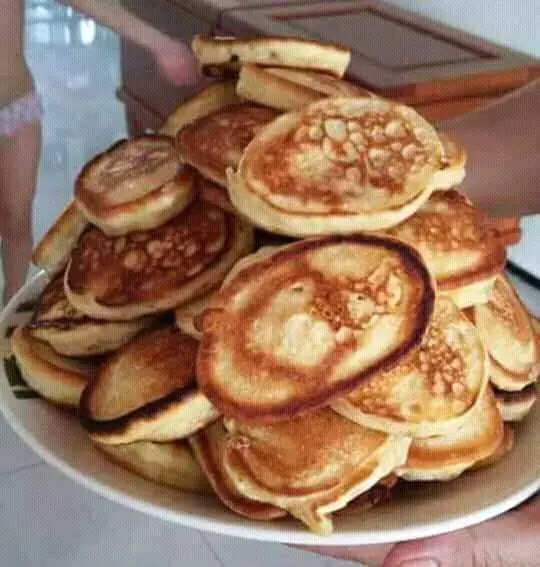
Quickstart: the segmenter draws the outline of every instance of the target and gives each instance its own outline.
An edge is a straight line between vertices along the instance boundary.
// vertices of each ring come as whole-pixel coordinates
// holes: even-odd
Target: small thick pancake
[[[540,353],[535,332],[529,315],[510,283],[503,275],[499,275],[496,279],[491,297],[487,303],[473,306],[468,313],[478,330],[492,360],[490,379],[495,386],[502,390],[517,391],[536,381],[540,370]]]
[[[251,63],[264,67],[281,67],[324,72],[340,78],[344,75],[350,61],[350,49],[333,44],[286,37],[261,37],[245,38],[223,37],[211,37],[196,35],[192,42],[192,48],[199,62],[204,73],[213,76],[235,76],[242,65]]]
[[[237,166],[245,148],[260,129],[274,119],[279,114],[276,110],[267,108],[249,103],[235,104],[219,110],[190,123],[178,131],[176,138],[176,146],[181,159],[195,168],[205,177],[222,186],[227,187],[226,168]]]
[[[434,300],[433,282],[417,251],[396,240],[369,235],[357,235],[349,237],[330,237],[303,241],[282,248],[267,259],[245,268],[214,295],[203,317],[203,335],[197,359],[197,377],[201,389],[225,415],[244,420],[265,422],[286,419],[297,413],[324,406],[358,386],[376,373],[396,365],[420,343],[431,319]]]
[[[504,432],[503,439],[494,453],[487,457],[476,462],[469,470],[476,470],[495,465],[500,461],[513,449],[515,442],[515,433],[514,428],[511,424],[504,422]]]
[[[140,231],[116,238],[108,236],[96,228],[87,231],[80,239],[67,270],[64,283],[69,302],[79,310],[95,318],[111,320],[129,320],[160,311],[165,311],[202,295],[219,285],[236,260],[251,251],[253,243],[253,232],[251,227],[235,216],[228,214],[209,204],[194,201],[186,210],[166,224],[150,231]]]
[[[331,75],[319,72],[280,68],[262,68],[255,65],[244,65],[240,70],[238,82],[236,88],[238,94],[243,98],[252,102],[280,110],[297,110],[322,98],[334,96],[376,96],[368,91]]]
[[[162,443],[158,443],[146,441],[139,441],[122,445],[109,445],[95,442],[96,447],[103,452],[116,463],[142,477],[161,485],[165,485],[184,491],[207,495],[212,493],[212,489],[205,476],[185,441],[177,441]]]
[[[259,132],[246,148],[236,172],[228,170],[230,198],[234,206],[257,226],[275,232],[292,236],[307,236],[389,228],[409,217],[425,203],[436,186],[435,174],[443,169],[445,162],[445,149],[434,128],[411,108],[381,99],[363,97],[325,99],[279,117]]]
[[[180,306],[175,309],[175,319],[177,327],[184,333],[199,341],[202,339],[202,332],[200,328],[202,322],[201,318],[205,311],[211,300],[211,294],[209,294],[193,300]]]
[[[166,136],[146,135],[128,140],[121,140],[86,164],[78,176],[75,185],[75,194],[77,206],[88,220],[109,235],[120,235],[139,230],[148,230],[159,226],[180,213],[191,201],[194,195],[193,186],[193,175],[190,170],[181,167],[172,139]]]
[[[523,420],[529,413],[535,404],[538,396],[536,384],[532,384],[520,391],[508,392],[500,390],[495,390],[495,396],[497,405],[504,421],[507,422],[515,422]]]
[[[32,338],[26,329],[19,326],[13,333],[11,339],[11,348],[23,377],[27,384],[36,391],[44,398],[56,404],[69,407],[78,407],[80,398],[89,378],[95,377],[98,367],[98,362],[94,360],[69,359],[58,355],[47,345]]]
[[[129,321],[121,321],[117,322],[92,319],[70,305],[64,291],[63,274],[60,274],[46,286],[39,299],[37,308],[27,327],[29,333],[32,337],[46,342],[58,353],[66,356],[85,357],[103,354],[116,350],[131,340],[138,332],[152,324],[154,318],[149,316]]]
[[[500,218],[496,218],[490,219],[491,228],[495,233],[499,241],[505,246],[512,246],[518,244],[520,241],[522,236],[522,232],[520,224],[520,218],[512,217],[502,217]]]
[[[223,425],[222,420],[218,420],[189,438],[188,440],[200,465],[216,494],[226,507],[240,515],[255,520],[270,520],[286,516],[287,512],[274,506],[246,498],[237,490],[225,471],[223,464],[223,451],[227,437],[227,433]]]
[[[467,153],[465,147],[456,140],[443,133],[439,133],[439,137],[443,144],[444,150],[444,157],[442,161],[443,166],[435,175],[434,185],[440,190],[449,189],[461,183],[465,177],[465,168],[467,161]]]
[[[402,223],[386,231],[390,235],[405,241],[417,248],[423,256],[430,270],[435,277],[438,290],[450,295],[461,309],[476,303],[479,293],[485,294],[491,291],[495,276],[501,272],[506,262],[506,249],[493,232],[487,215],[472,205],[468,199],[455,190],[434,193],[427,202],[411,217]],[[477,287],[476,293],[473,293],[473,286]]]
[[[231,434],[224,447],[224,468],[237,490],[248,498],[269,503],[284,509],[307,525],[311,530],[322,535],[332,533],[331,513],[345,507],[349,502],[367,491],[405,462],[411,440],[405,437],[388,435],[370,430],[343,418],[329,409],[325,408],[277,424],[267,425],[247,425],[225,419],[225,426]]]
[[[37,266],[45,270],[51,277],[64,269],[68,262],[72,251],[81,235],[89,223],[86,218],[79,210],[74,201],[71,201],[66,207],[58,218],[45,234],[35,248],[32,255],[32,262]]]
[[[223,187],[205,178],[197,172],[196,174],[194,188],[196,195],[200,200],[211,204],[231,214],[238,214],[231,202],[227,190]]]
[[[448,432],[443,436],[413,440],[409,450],[407,461],[404,466],[397,469],[396,474],[406,480],[413,481],[441,481],[452,480],[474,465],[475,463],[492,455],[497,451],[504,438],[504,424],[496,404],[492,390],[488,388],[466,422],[454,430]]]
[[[488,383],[489,363],[487,353],[475,328],[470,322],[449,299],[439,296],[435,304],[434,314],[428,331],[420,347],[402,363],[389,371],[378,374],[343,398],[333,402],[332,408],[344,416],[362,425],[388,433],[408,435],[414,438],[424,438],[451,432],[467,421],[482,397]]]
[[[206,116],[226,107],[243,101],[236,93],[236,82],[232,80],[215,83],[197,92],[183,101],[169,117],[159,130],[160,134],[168,135],[174,138],[179,130],[188,124],[202,117]]]
[[[98,375],[84,390],[80,404],[80,416],[82,425],[96,441],[108,444],[122,444],[140,440],[167,441],[186,437],[218,418],[219,414],[209,401],[197,389],[194,372],[195,359],[198,343],[171,325],[142,332],[130,343],[111,356],[102,366]]]

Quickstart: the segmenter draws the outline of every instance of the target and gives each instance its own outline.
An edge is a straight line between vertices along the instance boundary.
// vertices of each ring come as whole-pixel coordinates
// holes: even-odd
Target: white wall
[[[387,2],[408,10],[416,12],[443,23],[469,32],[473,34],[535,56],[540,57],[540,0],[386,0]]]

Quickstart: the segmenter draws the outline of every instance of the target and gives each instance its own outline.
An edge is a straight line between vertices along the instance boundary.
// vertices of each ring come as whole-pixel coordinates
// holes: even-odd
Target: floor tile
[[[188,529],[134,512],[100,497],[76,484],[47,465],[42,465],[32,469],[27,469],[13,475],[0,475],[0,531],[4,545],[0,545],[0,565],[14,567],[90,567],[114,565],[120,567],[147,567],[154,564],[163,567],[183,566],[190,567],[222,567],[197,531]]]

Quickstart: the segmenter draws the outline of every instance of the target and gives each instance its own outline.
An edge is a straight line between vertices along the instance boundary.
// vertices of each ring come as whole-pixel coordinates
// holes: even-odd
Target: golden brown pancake
[[[227,190],[223,187],[205,178],[196,172],[194,189],[198,198],[202,201],[209,203],[231,214],[237,214],[236,210],[233,206],[229,198]]]
[[[499,241],[505,246],[512,246],[518,244],[520,241],[522,236],[522,232],[520,224],[520,219],[515,217],[502,217],[500,218],[496,218],[490,219],[491,228],[495,233]]]
[[[219,285],[234,262],[251,250],[253,236],[251,228],[237,217],[226,213],[209,204],[194,201],[185,211],[164,225],[150,231],[139,231],[120,237],[109,237],[96,228],[89,229],[80,239],[67,270],[64,283],[69,302],[79,310],[95,318],[115,320],[130,320],[146,314],[167,310],[200,296]]]
[[[502,417],[505,422],[515,422],[522,421],[529,413],[536,403],[538,396],[537,388],[536,384],[532,384],[519,391],[506,392],[502,390],[495,390],[495,394],[496,402]]]
[[[329,96],[361,96],[374,97],[373,93],[331,75],[314,71],[270,67],[262,68],[255,65],[243,65],[240,70],[238,82],[236,88],[238,95],[247,100],[266,106],[280,110],[297,110],[308,104]]]
[[[436,172],[434,183],[439,190],[444,190],[449,189],[461,183],[465,176],[465,168],[467,161],[467,153],[465,148],[460,142],[444,133],[439,132],[439,136],[444,148],[444,156],[442,162],[442,166],[440,170]]]
[[[403,362],[390,370],[376,375],[343,398],[332,403],[332,408],[344,416],[362,425],[389,433],[406,435],[416,438],[423,438],[452,432],[468,420],[483,396],[489,377],[489,358],[478,333],[470,322],[448,298],[440,295],[436,300],[434,314],[429,328],[419,348]]]
[[[498,275],[492,293],[488,303],[473,306],[468,313],[477,328],[488,351],[491,359],[490,380],[499,389],[509,391],[518,391],[535,382],[540,372],[540,350],[530,316],[509,282],[503,275]]]
[[[455,478],[471,467],[477,462],[489,457],[497,451],[504,438],[504,424],[498,409],[491,389],[487,388],[479,403],[470,415],[468,420],[455,429],[442,436],[413,440],[410,447],[406,464],[396,470],[396,474],[406,480],[417,481],[450,480]]]
[[[226,507],[238,514],[254,520],[270,520],[286,516],[287,512],[274,506],[247,498],[240,493],[229,478],[223,466],[223,451],[227,436],[222,420],[221,419],[201,430],[189,438],[189,442],[200,465],[218,497]]]
[[[297,413],[324,406],[347,393],[379,372],[396,365],[420,343],[431,319],[434,299],[433,282],[419,255],[410,247],[397,241],[372,235],[357,235],[349,237],[330,237],[299,242],[285,247],[268,258],[244,269],[212,297],[203,319],[203,335],[197,359],[197,377],[201,389],[225,415],[252,421],[283,420]]]
[[[506,252],[504,246],[491,229],[491,224],[486,214],[472,205],[468,199],[455,190],[441,192],[436,192],[430,198],[414,215],[402,223],[388,230],[388,234],[407,242],[419,249],[436,280],[438,290],[450,295],[460,308],[487,301],[494,283],[495,276],[501,272],[506,262]]]
[[[128,140],[121,140],[86,164],[78,176],[75,185],[75,194],[77,206],[88,220],[109,235],[120,235],[139,230],[148,230],[159,226],[180,213],[193,199],[193,175],[191,171],[181,167],[174,145],[174,141],[168,136],[145,135]]]
[[[109,445],[95,442],[95,446],[117,464],[140,476],[156,483],[184,491],[207,495],[212,493],[212,489],[205,476],[185,441],[176,441],[161,443],[145,441],[136,442],[120,445]]]
[[[18,326],[13,333],[11,339],[11,348],[23,377],[27,384],[44,398],[53,403],[69,407],[78,407],[81,394],[87,383],[97,372],[100,360],[96,359],[71,359],[59,356],[53,349],[46,344],[32,338],[26,329]]]
[[[253,37],[249,38],[215,37],[196,35],[192,42],[192,48],[204,73],[211,76],[235,76],[242,65],[250,63],[265,67],[280,67],[319,71],[328,73],[337,77],[343,77],[350,61],[350,52],[347,48],[333,44],[288,37]]]
[[[138,332],[152,324],[156,318],[148,316],[130,321],[111,321],[95,320],[79,311],[69,304],[64,289],[64,274],[58,274],[45,288],[40,296],[36,310],[27,327],[29,334],[34,338],[46,342],[58,353],[66,356],[85,357],[103,354],[116,350],[131,340]]]
[[[160,134],[168,135],[174,138],[179,130],[188,124],[202,117],[234,104],[242,102],[242,100],[236,93],[236,81],[232,80],[216,82],[200,90],[191,96],[186,98],[167,119],[159,130]]]
[[[171,325],[143,332],[104,362],[97,377],[84,390],[80,404],[80,416],[82,425],[96,441],[109,444],[123,444],[141,440],[166,441],[187,437],[217,418],[219,414],[207,399],[199,392],[195,381],[194,368],[198,343]]]
[[[230,198],[234,206],[255,225],[270,231],[291,236],[308,236],[389,228],[408,218],[425,203],[433,190],[438,188],[436,175],[446,164],[445,149],[434,128],[411,108],[381,99],[363,97],[325,99],[279,117],[259,132],[246,148],[236,172],[228,169]]]
[[[249,425],[225,419],[225,426],[231,434],[224,447],[224,468],[237,490],[248,498],[269,503],[284,509],[303,522],[312,530],[322,535],[332,533],[331,513],[344,507],[352,500],[364,493],[406,461],[410,439],[400,436],[392,436],[370,430],[343,418],[329,409],[325,408],[280,423],[269,425]]]
[[[176,324],[181,331],[199,341],[202,339],[202,317],[211,299],[211,294],[209,294],[193,300],[180,306],[175,309],[175,320]]]
[[[475,470],[491,466],[496,464],[500,461],[513,449],[515,441],[515,434],[514,427],[508,423],[504,423],[504,432],[503,439],[494,453],[487,457],[478,461],[472,466],[470,470]]]
[[[42,238],[33,251],[32,260],[35,265],[43,269],[51,276],[56,274],[63,270],[68,263],[72,250],[75,246],[80,236],[87,226],[88,222],[86,218],[79,210],[74,201],[71,201]]]
[[[235,104],[207,115],[185,126],[176,135],[176,146],[182,160],[197,169],[203,176],[226,188],[227,184],[226,171],[227,167],[236,167],[246,146],[263,126],[272,121],[279,114],[275,110],[249,103]]]

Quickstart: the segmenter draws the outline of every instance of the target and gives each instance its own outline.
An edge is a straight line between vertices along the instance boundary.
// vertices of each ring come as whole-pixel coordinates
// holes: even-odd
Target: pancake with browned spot
[[[407,435],[416,438],[424,438],[452,432],[468,420],[483,396],[489,380],[489,358],[479,335],[471,323],[447,297],[439,296],[436,301],[434,315],[420,348],[400,364],[389,371],[378,374],[343,398],[332,403],[332,408],[344,416],[367,427],[390,433]]]
[[[277,118],[257,134],[246,148],[236,171],[228,170],[230,198],[234,206],[255,225],[270,231],[291,236],[307,236],[384,229],[395,225],[409,217],[426,202],[433,190],[448,187],[448,179],[439,175],[446,166],[445,148],[435,129],[411,108],[378,98],[358,97],[324,99]]]
[[[237,490],[247,497],[274,505],[284,509],[307,525],[313,532],[323,535],[333,532],[331,513],[344,507],[352,500],[365,493],[407,460],[407,453],[411,440],[405,437],[388,435],[365,428],[340,416],[329,409],[325,408],[280,423],[268,425],[250,425],[232,420],[225,420],[226,427],[230,433],[230,438],[225,442],[224,461],[225,470]]]
[[[450,295],[460,308],[487,301],[494,283],[495,276],[501,272],[506,262],[506,253],[504,245],[492,230],[490,220],[485,213],[471,204],[468,199],[455,190],[435,193],[412,217],[387,231],[391,235],[401,239],[416,247],[422,254],[436,279],[438,290]]]
[[[197,173],[195,179],[195,183],[194,188],[198,198],[202,201],[209,203],[231,214],[237,214],[236,210],[233,206],[229,198],[226,188],[215,183]]]
[[[540,372],[540,349],[530,315],[524,306],[510,283],[503,275],[498,275],[492,293],[487,303],[475,305],[467,312],[476,326],[489,353],[491,360],[490,380],[499,390],[512,391],[519,391],[536,381]]]
[[[289,37],[251,37],[243,38],[196,35],[192,42],[192,48],[199,62],[204,73],[214,77],[235,76],[238,72],[241,65],[250,63],[265,67],[279,67],[314,70],[328,73],[341,78],[345,73],[350,61],[350,52],[348,48],[336,44]]]
[[[222,186],[227,187],[226,168],[231,167],[236,167],[245,148],[260,129],[274,119],[279,114],[275,110],[248,103],[232,105],[212,113],[188,124],[177,132],[176,139],[176,146],[181,159],[195,168],[205,177]]]
[[[432,316],[434,293],[431,277],[417,252],[405,244],[395,240],[371,235],[356,235],[349,237],[330,237],[299,242],[282,248],[268,258],[243,269],[213,296],[203,318],[203,335],[197,361],[197,376],[201,389],[224,414],[243,420],[260,421],[283,420],[297,413],[324,406],[353,389],[382,370],[395,366],[420,343]]]
[[[103,354],[116,350],[128,342],[140,331],[151,324],[156,318],[149,316],[129,321],[106,321],[93,319],[70,305],[65,294],[63,279],[64,275],[60,274],[45,287],[39,298],[38,305],[34,314],[27,326],[28,331],[31,336],[47,343],[58,353],[66,356],[83,357]]]
[[[34,248],[32,256],[32,262],[37,266],[43,269],[51,276],[52,276],[62,271],[68,263],[71,253],[81,235],[89,223],[86,218],[79,210],[74,201],[71,201],[66,207]]]
[[[74,251],[65,276],[65,289],[69,302],[79,310],[95,318],[115,320],[128,320],[159,311],[167,310],[201,295],[218,286],[236,260],[251,250],[253,237],[252,229],[236,216],[230,215],[209,204],[195,201],[182,213],[164,225],[150,231],[140,231],[116,238],[107,236],[97,228],[93,228],[84,233]]]
[[[130,343],[111,356],[102,366],[98,375],[84,390],[80,405],[80,416],[82,425],[96,441],[109,444],[123,444],[141,440],[156,441],[167,441],[187,437],[219,417],[219,413],[197,388],[194,371],[198,342],[182,333],[171,324],[141,333]]]
[[[242,516],[255,520],[270,520],[286,516],[286,511],[271,505],[247,498],[238,491],[228,476],[223,464],[223,451],[227,437],[227,433],[221,420],[219,420],[190,437],[189,442],[201,467],[218,497],[229,509]]]
[[[191,171],[181,167],[174,145],[174,141],[168,136],[145,135],[127,140],[121,140],[86,164],[76,179],[75,188],[76,204],[87,219],[106,233],[112,235],[121,235],[137,230],[148,230],[159,226],[180,213],[193,199],[193,176]]]
[[[396,470],[396,474],[404,479],[412,481],[442,481],[451,480],[457,477],[476,463],[493,455],[499,448],[504,438],[504,425],[491,388],[488,387],[482,396],[481,401],[470,414],[469,419],[454,430],[448,432],[444,435],[423,439],[414,439],[410,447],[406,464]]]
[[[49,346],[31,337],[27,329],[23,327],[17,327],[11,337],[11,348],[25,382],[45,399],[58,405],[77,408],[79,404],[80,397],[90,378],[95,377],[102,359],[73,359],[60,356]]]

